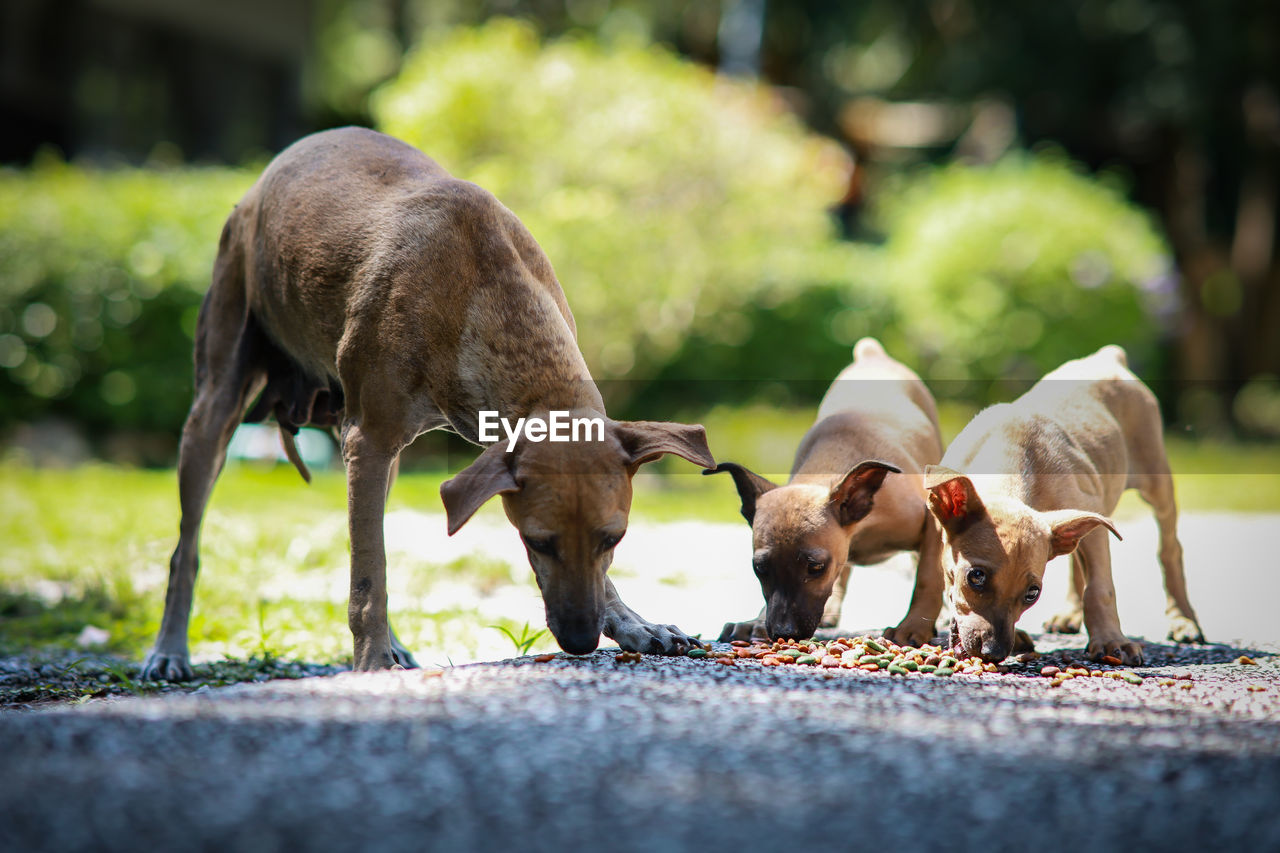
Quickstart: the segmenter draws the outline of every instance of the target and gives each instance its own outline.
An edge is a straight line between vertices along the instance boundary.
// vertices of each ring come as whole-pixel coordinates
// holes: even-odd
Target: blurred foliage
[[[1005,399],[1059,364],[1113,342],[1126,347],[1133,367],[1142,374],[1153,367],[1162,318],[1176,307],[1176,288],[1166,247],[1149,218],[1109,182],[1085,175],[1060,156],[1050,153],[1037,156],[1013,154],[990,166],[953,165],[920,171],[880,197],[876,218],[888,237],[882,249],[881,283],[899,306],[896,327],[886,331],[884,344],[915,364],[938,396],[988,402]]]
[[[0,428],[52,414],[72,419],[95,433],[108,427],[176,432],[190,403],[191,349],[196,310],[205,291],[222,222],[253,178],[249,172],[227,169],[122,169],[98,172],[45,158],[26,171],[0,170]]]
[[[1145,217],[1110,182],[1085,176],[1059,155],[1011,156],[992,166],[951,166],[914,172],[881,193],[872,217],[887,236],[882,245],[841,241],[828,210],[849,166],[837,146],[807,132],[765,92],[747,83],[727,81],[656,48],[567,37],[543,45],[527,24],[497,20],[424,44],[373,103],[383,128],[425,150],[453,172],[491,190],[523,219],[555,265],[578,322],[580,343],[617,416],[696,416],[712,404],[813,405],[844,363],[855,340],[870,333],[934,383],[937,396],[987,402],[1021,389],[966,382],[979,376],[1030,380],[1059,363],[1111,342],[1124,344],[1135,366],[1149,365],[1170,298],[1165,247]],[[0,428],[58,414],[98,434],[115,428],[177,435],[190,399],[190,340],[223,219],[254,176],[247,170],[189,168],[92,170],[45,158],[26,172],[0,170]]]
[[[520,22],[498,19],[421,45],[407,61],[399,77],[375,95],[373,110],[382,129],[421,148],[454,174],[488,188],[523,220],[554,264],[578,322],[580,343],[595,377],[651,376],[670,360],[693,328],[740,339],[744,312],[760,302],[776,304],[833,273],[842,279],[849,248],[834,241],[834,225],[826,209],[838,198],[849,163],[838,145],[809,133],[765,88],[720,78],[662,49],[623,42],[606,49],[584,37],[568,37],[541,45],[533,29]]]

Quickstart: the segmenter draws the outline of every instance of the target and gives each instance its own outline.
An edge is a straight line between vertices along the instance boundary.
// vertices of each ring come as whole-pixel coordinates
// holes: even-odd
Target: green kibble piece
[[[945,666],[940,666],[933,670],[933,675],[941,677],[945,677],[953,675],[955,670],[951,667]]]
[[[792,649],[788,648],[775,653],[778,655],[790,657],[798,659],[805,654],[797,649]]]
[[[1138,685],[1144,683],[1144,678],[1136,673],[1128,672],[1123,672],[1122,679],[1131,684]]]
[[[926,673],[934,673],[938,668],[937,666],[928,664],[921,664],[918,671]]]
[[[940,668],[948,668],[953,669],[958,665],[959,661],[953,657],[948,656],[943,658],[940,664],[939,663]]]
[[[887,669],[890,674],[905,675],[909,672],[904,668],[895,664],[890,664]]]
[[[913,660],[905,660],[898,665],[904,669],[911,671],[918,671],[919,665]]]
[[[881,659],[876,655],[864,655],[858,659],[858,664],[863,665],[871,663],[879,664]]]
[[[692,648],[686,652],[687,657],[694,658],[706,658],[709,653],[705,649],[699,648]]]
[[[796,663],[799,665],[814,665],[819,662],[819,658],[810,654],[805,654],[796,658]]]
[[[887,651],[886,647],[879,644],[870,638],[863,641],[864,647],[872,652],[883,653]]]

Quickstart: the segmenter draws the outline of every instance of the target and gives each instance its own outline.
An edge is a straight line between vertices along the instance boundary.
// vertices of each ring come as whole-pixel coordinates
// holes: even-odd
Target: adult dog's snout
[[[586,655],[598,648],[600,633],[600,618],[573,616],[556,619],[549,619],[549,626],[558,643],[565,652],[575,655]]]

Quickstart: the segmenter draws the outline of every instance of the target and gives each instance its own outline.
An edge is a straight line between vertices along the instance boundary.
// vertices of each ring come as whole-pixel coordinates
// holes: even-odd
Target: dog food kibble
[[[622,651],[615,656],[615,661],[618,663],[637,663],[641,661],[643,656],[640,652],[626,651]]]
[[[556,655],[554,654],[542,654],[534,657],[533,660],[538,663],[543,663],[548,662],[554,659]]]
[[[1235,659],[1234,663],[1242,665],[1257,665],[1257,661],[1250,657],[1243,655]]]
[[[704,659],[730,666],[743,662],[757,661],[764,667],[786,666],[794,670],[821,669],[826,677],[835,676],[834,670],[846,670],[859,677],[865,673],[909,679],[936,677],[945,678],[958,675],[976,677],[1008,672],[1022,678],[1038,675],[1047,679],[1050,687],[1061,687],[1071,680],[1083,679],[1098,690],[1114,680],[1137,686],[1149,682],[1144,677],[1124,667],[1118,658],[1106,656],[1097,664],[1071,658],[1059,664],[1035,668],[1034,663],[1041,655],[1028,652],[1001,664],[987,662],[976,656],[960,656],[957,649],[927,644],[917,647],[902,646],[880,637],[856,636],[825,640],[732,641],[729,648],[714,649],[711,645],[696,646],[686,653],[689,658]],[[1161,687],[1191,688],[1190,675],[1186,673],[1149,680]],[[1253,660],[1241,657],[1238,663]]]

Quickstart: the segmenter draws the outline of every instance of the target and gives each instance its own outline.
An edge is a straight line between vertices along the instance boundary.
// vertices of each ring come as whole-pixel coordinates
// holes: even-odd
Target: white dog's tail
[[[879,341],[872,337],[864,337],[855,343],[853,350],[853,355],[855,362],[870,357],[887,357],[888,354]]]

